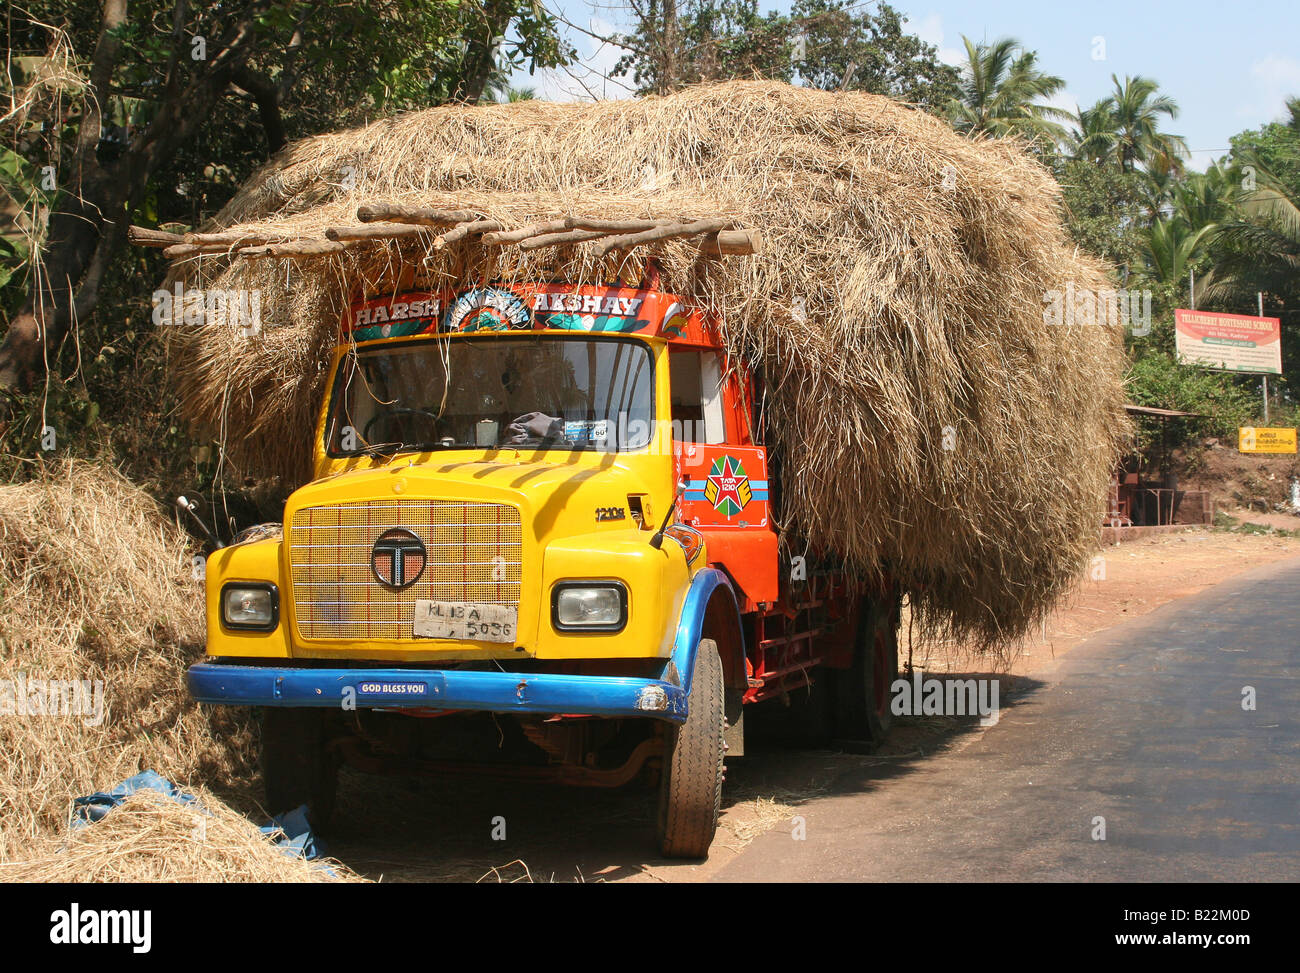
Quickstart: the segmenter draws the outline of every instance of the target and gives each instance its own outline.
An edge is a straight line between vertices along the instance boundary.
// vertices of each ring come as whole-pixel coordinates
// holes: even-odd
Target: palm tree
[[[536,89],[529,87],[515,87],[511,85],[511,74],[509,70],[496,70],[490,75],[485,83],[483,95],[481,101],[486,104],[503,102],[510,103],[537,99]]]
[[[1207,225],[1224,223],[1232,218],[1241,197],[1240,170],[1217,164],[1208,168],[1205,173],[1191,172],[1171,189],[1170,201],[1173,213],[1191,229],[1197,229]]]
[[[1073,119],[1076,129],[1071,134],[1071,148],[1074,158],[1097,163],[1105,161],[1112,153],[1118,137],[1117,125],[1114,113],[1114,101],[1108,98],[1099,101],[1090,109],[1080,109]]]
[[[1162,179],[1166,195],[1158,202],[1152,201],[1152,223],[1146,234],[1144,260],[1146,277],[1160,283],[1182,283],[1189,268],[1197,269],[1197,293],[1222,291],[1221,272],[1216,258],[1208,267],[1202,258],[1220,249],[1220,239],[1234,220],[1241,198],[1240,171],[1217,163],[1202,173],[1191,173],[1181,180],[1173,180],[1171,172],[1154,167],[1147,180],[1154,188]]]
[[[1248,304],[1256,292],[1262,292],[1291,307],[1300,302],[1300,196],[1255,160],[1256,184],[1253,191],[1238,191],[1236,197],[1236,215],[1224,221],[1216,243],[1214,280],[1209,282],[1209,297],[1232,304]]]
[[[1172,215],[1175,194],[1180,186],[1178,175],[1169,166],[1161,164],[1137,173],[1140,182],[1139,197],[1147,211],[1149,222]]]
[[[947,112],[955,129],[968,134],[986,134],[996,136],[1018,136],[1034,143],[1043,140],[1058,141],[1066,139],[1065,128],[1052,119],[1070,119],[1070,112],[1041,103],[1063,89],[1065,83],[1062,78],[1045,74],[1037,68],[1037,53],[1024,50],[1015,38],[1002,38],[990,44],[975,43],[963,35],[967,58],[961,72],[958,97],[950,101]]]
[[[1148,231],[1143,256],[1145,277],[1155,282],[1167,284],[1177,284],[1187,277],[1188,269],[1198,261],[1219,229],[1215,224],[1209,224],[1194,230],[1179,218],[1160,219],[1156,218]]]
[[[1179,110],[1175,101],[1167,95],[1157,95],[1158,85],[1155,81],[1141,76],[1126,76],[1123,82],[1112,74],[1115,91],[1108,99],[1113,116],[1116,136],[1113,145],[1122,171],[1131,171],[1137,163],[1146,164],[1156,162],[1178,173],[1182,168],[1181,160],[1188,156],[1187,146],[1181,137],[1159,131],[1160,114],[1175,119]]]

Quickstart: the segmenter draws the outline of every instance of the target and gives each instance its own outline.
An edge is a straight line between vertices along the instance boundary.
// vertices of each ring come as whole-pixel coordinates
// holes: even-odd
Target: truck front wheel
[[[658,835],[662,855],[669,858],[705,858],[715,835],[720,808],[723,773],[725,716],[724,711],[724,682],[721,662],[714,639],[702,639],[697,650],[693,671],[687,720],[682,725],[669,727],[661,782],[658,815]]]
[[[312,708],[267,707],[264,711],[261,740],[261,761],[264,775],[267,809],[270,814],[277,815],[307,804],[307,816],[314,830],[328,829],[334,811],[338,769],[338,761],[326,747],[326,711]]]

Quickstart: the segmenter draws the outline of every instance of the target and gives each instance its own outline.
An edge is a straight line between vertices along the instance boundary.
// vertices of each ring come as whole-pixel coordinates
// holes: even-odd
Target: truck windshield
[[[640,449],[650,442],[653,420],[653,368],[649,347],[634,339],[532,335],[525,337],[454,337],[360,349],[344,358],[335,381],[326,433],[327,452],[335,457],[419,450],[514,447],[616,451]]]

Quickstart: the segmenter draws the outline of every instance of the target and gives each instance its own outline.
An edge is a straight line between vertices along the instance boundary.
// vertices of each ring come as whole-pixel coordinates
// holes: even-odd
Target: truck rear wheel
[[[878,744],[884,740],[892,723],[891,686],[897,677],[897,605],[893,596],[883,599],[864,599],[852,667],[836,672],[836,733],[840,738]]]
[[[268,707],[264,710],[261,739],[261,760],[264,777],[267,811],[274,816],[307,804],[308,819],[314,830],[328,830],[334,811],[337,785],[338,762],[326,748],[326,711],[312,708]]]
[[[724,682],[721,662],[714,639],[702,639],[697,650],[693,672],[687,720],[682,725],[669,727],[660,790],[658,817],[658,835],[662,856],[670,858],[706,858],[715,834],[720,807],[723,775],[725,715],[724,710]]]

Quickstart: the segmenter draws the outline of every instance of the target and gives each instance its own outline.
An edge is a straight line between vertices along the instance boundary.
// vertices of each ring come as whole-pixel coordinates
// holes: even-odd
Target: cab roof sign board
[[[684,344],[711,345],[716,342],[707,334],[705,316],[671,294],[635,287],[557,284],[495,284],[440,292],[418,291],[363,298],[352,303],[342,323],[341,340],[358,342],[433,333],[451,334],[489,331],[544,330],[635,334],[670,339]]]

